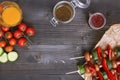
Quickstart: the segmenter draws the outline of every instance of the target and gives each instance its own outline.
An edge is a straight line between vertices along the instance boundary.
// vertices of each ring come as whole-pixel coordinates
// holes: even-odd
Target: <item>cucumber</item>
[[[0,48],[0,57],[2,55],[4,51],[3,48]]]
[[[0,57],[0,61],[1,63],[5,63],[8,62],[7,53],[4,52]]]
[[[18,58],[18,53],[14,51],[10,52],[8,54],[8,60],[11,62],[13,62],[17,60]]]

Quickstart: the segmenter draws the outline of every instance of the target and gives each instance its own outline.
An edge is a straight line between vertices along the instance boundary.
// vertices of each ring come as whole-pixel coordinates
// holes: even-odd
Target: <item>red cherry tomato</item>
[[[12,46],[16,45],[16,41],[17,42],[15,38],[11,38],[9,41],[9,44]]]
[[[22,47],[26,46],[27,42],[27,39],[25,38],[21,38],[18,40],[18,44],[21,48]]]
[[[27,27],[28,26],[24,23],[20,23],[22,24],[19,24],[18,29],[23,32],[26,31]]]
[[[0,30],[0,38],[2,38],[4,34],[2,30]]]
[[[22,36],[22,31],[18,30],[17,29],[14,33],[14,37],[17,39],[21,38],[23,35]]]
[[[6,32],[5,35],[6,40],[7,39],[11,39],[13,36],[12,32]]]
[[[2,26],[2,31],[6,32],[10,30],[10,29],[11,28],[7,27]]]
[[[5,40],[1,40],[3,41],[0,41],[0,47],[2,47],[2,48],[6,46],[6,44],[7,44]]]
[[[26,33],[28,36],[32,36],[36,33],[35,32],[34,28],[30,27],[28,28],[27,28]]]
[[[13,46],[6,46],[5,49],[6,52],[10,52],[13,51]]]

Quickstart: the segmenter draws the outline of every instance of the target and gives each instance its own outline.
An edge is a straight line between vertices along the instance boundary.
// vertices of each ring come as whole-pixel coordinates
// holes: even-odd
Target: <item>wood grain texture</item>
[[[34,26],[36,32],[34,37],[31,37],[32,42],[33,40],[33,45],[28,48],[27,47],[23,48],[21,48],[17,46],[15,48],[18,52],[20,56],[18,60],[14,63],[0,64],[0,80],[82,80],[82,78],[77,74],[69,75],[65,75],[66,72],[72,71],[77,69],[76,65],[77,61],[69,61],[70,56],[71,57],[78,56],[82,56],[86,50],[91,50],[100,39],[104,33],[109,27],[111,25],[120,22],[120,4],[119,6],[120,1],[118,0],[92,0],[91,4],[89,8],[85,9],[76,8],[76,13],[75,17],[71,23],[67,24],[60,24],[56,26],[58,27],[52,27],[52,26],[49,21],[53,17],[52,12],[52,10],[55,4],[62,0],[10,0],[12,1],[16,1],[21,7],[23,11],[23,17],[24,15],[23,21],[29,24],[29,26]],[[107,19],[107,23],[105,27],[103,29],[95,31],[90,28],[87,22],[88,21],[89,13],[93,13],[96,12],[101,12],[105,15]],[[84,60],[80,60],[81,64],[85,61]],[[0,0],[0,2],[4,1],[5,0]]]

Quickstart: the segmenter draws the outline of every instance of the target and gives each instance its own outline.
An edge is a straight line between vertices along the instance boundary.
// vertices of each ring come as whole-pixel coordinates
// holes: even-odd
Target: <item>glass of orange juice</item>
[[[0,6],[0,25],[7,27],[13,27],[17,25],[21,22],[22,18],[22,11],[18,4],[14,2],[10,1],[5,1],[1,3]]]

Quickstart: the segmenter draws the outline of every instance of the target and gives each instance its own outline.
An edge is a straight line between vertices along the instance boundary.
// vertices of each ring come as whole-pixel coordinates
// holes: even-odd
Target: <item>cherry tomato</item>
[[[6,32],[5,35],[6,40],[7,39],[11,39],[13,36],[12,32]]]
[[[19,24],[18,29],[23,32],[26,31],[27,27],[28,26],[24,23],[20,23],[22,24]]]
[[[1,28],[3,32],[6,32],[10,30],[10,28],[8,27],[1,26],[3,27]]]
[[[7,44],[5,40],[1,40],[3,41],[0,41],[0,47],[2,47],[2,48],[6,46],[6,44]]]
[[[13,51],[13,46],[6,46],[5,49],[6,52],[10,52]]]
[[[36,33],[35,32],[34,28],[30,27],[28,28],[27,28],[26,33],[28,36],[32,36]]]
[[[15,38],[11,38],[9,41],[9,44],[12,46],[16,45],[16,41],[17,42]]]
[[[22,36],[22,31],[18,30],[17,29],[14,33],[14,37],[17,39],[21,38],[23,35]]]
[[[4,34],[2,30],[0,30],[0,38],[2,38]]]
[[[27,42],[27,39],[25,38],[21,38],[18,40],[18,44],[21,48],[22,47],[26,46]]]

